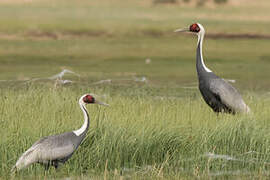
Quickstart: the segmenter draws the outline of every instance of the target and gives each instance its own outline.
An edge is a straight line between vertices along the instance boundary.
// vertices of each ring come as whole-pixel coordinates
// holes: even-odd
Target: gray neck
[[[197,52],[196,59],[196,65],[198,77],[200,78],[200,76],[206,73],[213,72],[209,69],[208,69],[204,63],[202,52],[202,47],[204,35],[204,32],[202,32],[198,34]]]

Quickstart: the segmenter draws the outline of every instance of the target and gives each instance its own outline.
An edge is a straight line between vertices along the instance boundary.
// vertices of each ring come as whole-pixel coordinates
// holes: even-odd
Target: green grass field
[[[112,2],[108,0],[100,1],[46,1],[42,0],[32,1],[15,1],[0,1],[0,109],[1,113],[0,124],[0,179],[51,179],[55,178],[88,179],[205,179],[268,179],[270,164],[270,94],[269,71],[270,66],[269,33],[270,4],[267,0],[263,0],[255,5],[251,3],[230,4],[222,6],[196,7],[180,3],[176,5],[153,5],[150,0],[141,2],[118,0]],[[204,102],[197,87],[197,76],[195,66],[195,53],[197,38],[193,36],[172,33],[175,29],[187,26],[197,21],[203,24],[208,34],[244,34],[261,35],[266,38],[206,38],[204,42],[204,53],[206,65],[222,78],[237,80],[233,85],[240,91],[252,111],[251,115],[216,115]],[[90,129],[85,140],[69,161],[56,171],[52,168],[47,172],[38,164],[25,169],[14,175],[10,175],[10,170],[20,155],[41,137],[73,130],[79,128],[83,122],[83,117],[77,102],[80,96],[88,92],[96,94],[97,98],[111,105],[107,107],[92,105],[87,106],[91,119]],[[73,80],[73,84],[61,85],[52,80],[45,79],[58,73],[64,69],[72,70],[81,76],[66,75],[63,79]],[[147,78],[147,82],[137,82],[143,77]],[[152,59],[150,64],[144,63],[147,58]],[[104,83],[96,83],[103,80],[111,80]]]

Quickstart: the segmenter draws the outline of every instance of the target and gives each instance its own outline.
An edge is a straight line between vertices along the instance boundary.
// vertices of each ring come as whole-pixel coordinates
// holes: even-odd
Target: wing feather
[[[241,111],[247,107],[243,100],[241,96],[238,92],[233,86],[222,79],[216,78],[218,79],[213,79],[210,81],[209,88],[212,93],[219,98],[222,104],[223,104],[230,109],[231,109],[234,111]]]

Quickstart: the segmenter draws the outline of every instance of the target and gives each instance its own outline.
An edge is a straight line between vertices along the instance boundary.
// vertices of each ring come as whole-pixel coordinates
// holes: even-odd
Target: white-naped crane
[[[214,74],[204,63],[202,52],[202,46],[205,33],[204,27],[200,23],[196,23],[191,25],[187,28],[179,29],[175,30],[175,32],[190,32],[194,33],[198,35],[197,49],[196,56],[196,66],[199,83],[199,89],[205,101],[213,110],[213,111],[218,113],[221,112],[230,113],[234,114],[239,112],[242,113],[246,113],[250,112],[250,108],[246,105],[241,96],[235,88],[230,84],[223,79]]]
[[[42,138],[36,142],[26,151],[22,154],[11,171],[14,172],[26,167],[34,163],[39,163],[44,165],[46,170],[48,170],[50,166],[55,166],[53,167],[58,168],[59,163],[65,163],[72,155],[81,143],[85,137],[89,127],[90,120],[89,115],[86,109],[85,104],[98,104],[108,106],[108,104],[98,101],[90,94],[84,94],[79,100],[79,105],[83,113],[84,117],[84,122],[80,129],[56,135],[48,136]]]

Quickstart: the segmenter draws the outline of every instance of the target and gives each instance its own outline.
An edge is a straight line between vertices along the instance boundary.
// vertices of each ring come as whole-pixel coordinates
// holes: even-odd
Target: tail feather
[[[15,165],[12,167],[11,172],[15,172],[30,165],[31,164],[36,162],[36,157],[35,148],[38,146],[32,146],[32,147],[27,150],[27,151],[23,153],[17,161]]]

